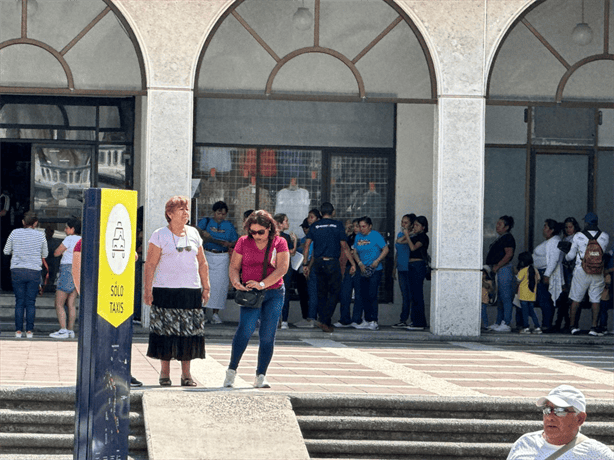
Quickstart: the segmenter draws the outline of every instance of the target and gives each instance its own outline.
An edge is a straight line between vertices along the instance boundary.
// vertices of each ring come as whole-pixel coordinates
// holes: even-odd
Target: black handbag
[[[235,303],[242,307],[257,309],[261,308],[264,298],[265,294],[265,290],[252,289],[248,291],[243,291],[239,290],[235,292]],[[268,267],[268,259],[271,243],[271,241],[269,241],[265,255],[264,259],[262,279],[266,278],[266,271]]]

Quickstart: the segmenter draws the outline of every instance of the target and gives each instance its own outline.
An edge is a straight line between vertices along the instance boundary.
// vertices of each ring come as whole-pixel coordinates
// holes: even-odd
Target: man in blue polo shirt
[[[304,254],[309,254],[309,249],[312,242],[315,243],[311,259],[304,262],[304,275],[309,278],[311,270],[317,279],[318,295],[318,309],[320,317],[319,327],[325,332],[333,332],[334,328],[331,323],[331,319],[337,304],[342,280],[339,260],[342,249],[351,265],[350,274],[355,274],[356,266],[347,244],[344,226],[340,221],[332,220],[335,211],[332,203],[324,202],[320,209],[323,218],[311,225],[306,237]]]
[[[218,201],[212,206],[213,216],[202,218],[197,225],[202,232],[204,242],[203,246],[209,269],[209,275],[211,287],[210,296],[206,308],[213,310],[211,324],[221,324],[222,320],[219,316],[219,310],[225,308],[229,282],[229,249],[233,247],[238,239],[238,235],[234,226],[231,222],[225,219],[228,213],[228,205],[222,201]]]

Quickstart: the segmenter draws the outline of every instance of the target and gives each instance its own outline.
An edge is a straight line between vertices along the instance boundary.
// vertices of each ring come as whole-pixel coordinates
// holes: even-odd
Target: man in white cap
[[[551,391],[548,395],[537,400],[536,405],[543,408],[543,430],[525,434],[515,442],[506,460],[553,460],[557,458],[561,460],[614,460],[614,453],[607,446],[580,433],[580,426],[586,421],[586,401],[582,392],[569,385],[560,385]]]

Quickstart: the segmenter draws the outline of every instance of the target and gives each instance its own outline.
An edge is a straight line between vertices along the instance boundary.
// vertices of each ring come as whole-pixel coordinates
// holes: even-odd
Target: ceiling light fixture
[[[313,17],[309,9],[304,6],[304,0],[303,1],[302,6],[297,9],[293,16],[292,20],[295,28],[299,30],[308,30],[312,25],[313,21]]]
[[[585,46],[591,42],[593,37],[593,32],[589,25],[584,22],[584,0],[582,0],[582,22],[577,24],[572,33],[572,40],[577,44],[581,46]]]

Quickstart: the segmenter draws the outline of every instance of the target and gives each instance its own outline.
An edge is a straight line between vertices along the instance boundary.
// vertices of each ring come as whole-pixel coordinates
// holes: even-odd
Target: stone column
[[[438,116],[438,141],[435,153],[434,176],[434,216],[432,230],[432,263],[435,268],[431,285],[431,330],[437,336],[478,336],[480,331],[480,312],[483,220],[485,101],[483,97],[466,97],[439,97]]]
[[[149,89],[147,99],[146,136],[147,154],[143,158],[144,181],[143,185],[145,222],[145,245],[154,230],[167,224],[164,215],[164,205],[171,196],[180,195],[191,196],[192,151],[193,135],[193,92],[189,90],[173,90]]]

